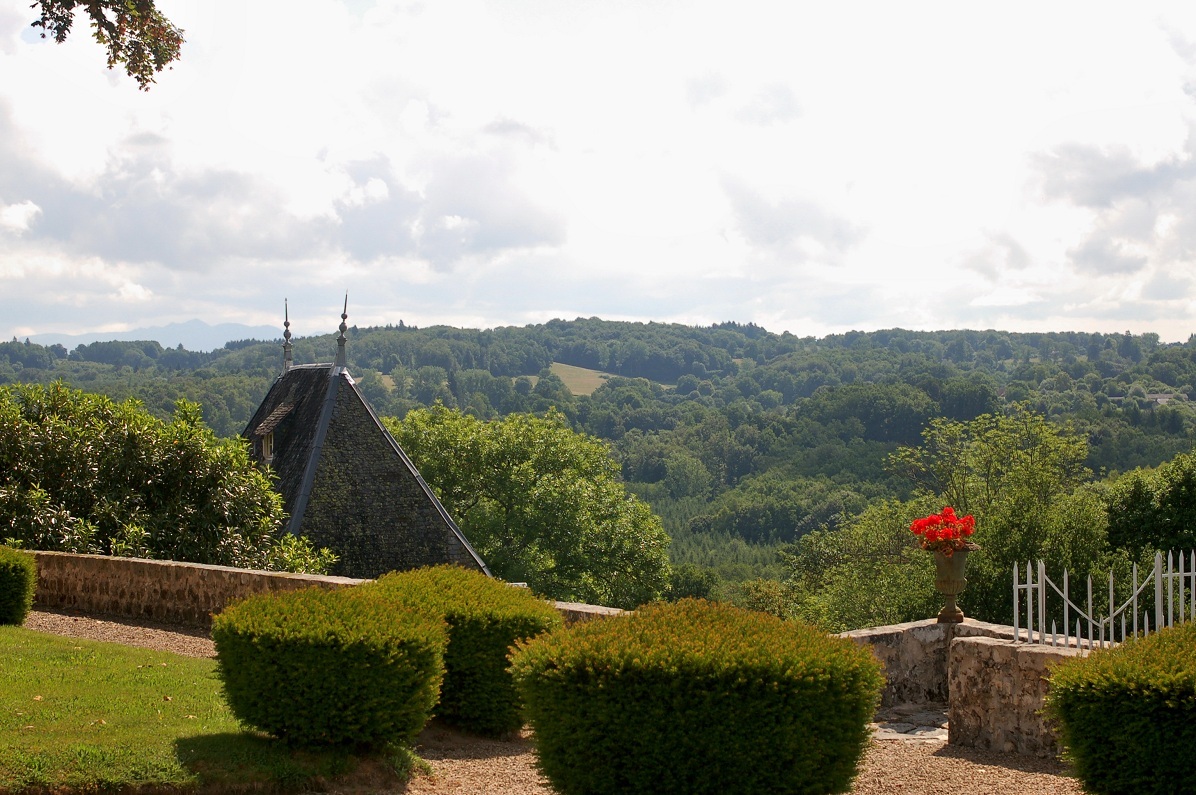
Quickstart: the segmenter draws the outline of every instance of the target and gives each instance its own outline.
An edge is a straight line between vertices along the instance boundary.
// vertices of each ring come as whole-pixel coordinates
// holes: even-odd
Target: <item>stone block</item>
[[[1011,640],[985,637],[954,638],[950,648],[949,671],[949,742],[954,745],[973,747],[1005,753],[1015,753],[1039,756],[1056,756],[1060,749],[1054,732],[1041,713],[1048,687],[1050,666],[1066,659],[1087,654],[1086,650],[1015,643]]]

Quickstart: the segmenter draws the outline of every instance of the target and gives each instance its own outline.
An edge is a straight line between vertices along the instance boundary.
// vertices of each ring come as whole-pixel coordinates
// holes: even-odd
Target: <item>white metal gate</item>
[[[1079,606],[1071,599],[1068,571],[1063,571],[1062,588],[1046,576],[1044,561],[1039,560],[1035,570],[1027,561],[1022,582],[1018,564],[1013,565],[1014,635],[1018,641],[1056,646],[1074,646],[1088,649],[1106,647],[1140,634],[1196,617],[1196,551],[1175,554],[1156,552],[1153,569],[1140,584],[1138,565],[1133,564],[1131,596],[1119,606],[1115,602],[1113,574],[1109,573],[1107,613],[1096,617],[1092,576],[1087,577],[1086,609]],[[1052,591],[1061,598],[1062,606],[1062,633],[1057,626],[1058,613],[1051,616],[1050,633],[1046,632],[1048,595]],[[1140,608],[1145,603],[1148,585],[1153,588],[1153,610]],[[1075,616],[1075,633],[1070,632],[1070,619]],[[1117,635],[1118,621],[1120,626],[1119,640]]]

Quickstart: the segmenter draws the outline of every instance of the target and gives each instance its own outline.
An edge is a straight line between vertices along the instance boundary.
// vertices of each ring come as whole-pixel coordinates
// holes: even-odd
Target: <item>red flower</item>
[[[940,551],[949,556],[955,551],[965,548],[967,543],[964,539],[974,533],[974,517],[970,514],[959,518],[952,507],[946,505],[940,513],[914,520],[909,527],[915,535],[920,536],[919,543],[922,548],[934,551]]]

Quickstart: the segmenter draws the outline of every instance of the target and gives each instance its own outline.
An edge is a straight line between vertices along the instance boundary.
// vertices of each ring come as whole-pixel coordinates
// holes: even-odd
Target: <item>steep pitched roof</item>
[[[343,365],[320,364],[289,367],[276,381],[242,434],[254,444],[255,455],[261,458],[262,437],[273,434],[273,468],[289,519],[288,532],[309,537],[315,544],[333,549],[341,558],[334,573],[370,578],[390,570],[449,562],[491,573],[394,438],[390,435]]]

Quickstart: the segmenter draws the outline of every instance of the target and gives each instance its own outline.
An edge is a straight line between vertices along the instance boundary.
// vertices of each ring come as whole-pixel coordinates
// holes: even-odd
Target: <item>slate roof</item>
[[[264,436],[273,433],[273,468],[289,519],[288,532],[309,537],[317,546],[328,547],[341,557],[332,573],[366,579],[390,571],[451,562],[491,574],[395,439],[389,434],[343,365],[320,364],[289,367],[275,382],[241,435],[252,442],[254,456],[261,462]]]

